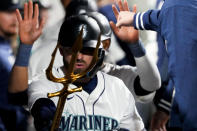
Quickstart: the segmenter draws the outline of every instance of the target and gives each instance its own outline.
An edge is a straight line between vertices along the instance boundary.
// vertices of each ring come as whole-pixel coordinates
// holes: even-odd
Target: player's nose
[[[78,52],[77,57],[77,59],[82,59],[83,58],[83,54],[80,52]]]

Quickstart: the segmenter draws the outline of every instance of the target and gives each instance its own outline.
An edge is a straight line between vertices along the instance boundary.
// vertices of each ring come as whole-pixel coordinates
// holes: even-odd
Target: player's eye
[[[66,54],[72,54],[72,48],[70,47],[64,47],[63,49]]]
[[[80,51],[82,54],[89,55],[93,55],[94,51],[94,48],[87,47],[89,48],[84,48]]]

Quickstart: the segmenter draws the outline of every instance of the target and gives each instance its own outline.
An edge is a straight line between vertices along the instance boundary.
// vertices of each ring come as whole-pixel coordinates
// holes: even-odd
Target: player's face
[[[14,35],[16,35],[18,28],[18,24],[17,19],[15,13],[15,11],[0,11],[0,33],[1,35],[6,37],[10,37]]]
[[[89,67],[91,62],[93,58],[92,54],[93,54],[94,49],[92,48],[83,48],[81,52],[78,53],[76,62],[74,68],[74,73],[80,73],[84,71]],[[72,55],[72,51],[71,47],[63,47],[62,49],[62,53],[63,57],[64,65],[67,71],[70,62],[71,60]]]

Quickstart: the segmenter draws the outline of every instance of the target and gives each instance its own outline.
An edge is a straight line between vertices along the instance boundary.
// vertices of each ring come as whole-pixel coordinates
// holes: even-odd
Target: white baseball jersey
[[[97,75],[98,82],[96,88],[89,94],[85,91],[73,93],[68,96],[62,116],[60,128],[63,130],[106,130],[114,130],[122,128],[127,129],[131,131],[141,131],[144,127],[142,120],[137,111],[135,106],[135,102],[133,96],[123,82],[119,79],[101,72],[98,72]],[[39,78],[31,83],[28,90],[29,98],[29,105],[31,109],[36,100],[40,98],[47,98],[47,93],[55,92],[61,90],[64,86],[61,84],[55,83],[47,80],[46,77],[41,75]],[[53,73],[58,77],[63,77],[62,69],[58,68],[53,70]],[[55,98],[51,98],[57,106],[58,97],[53,97]],[[69,88],[76,88],[74,85],[70,84]]]
[[[113,76],[115,76],[122,80],[131,92],[133,95],[136,101],[145,103],[148,102],[152,101],[153,97],[154,99],[155,91],[160,88],[160,84],[161,85],[159,72],[157,68],[155,63],[154,63],[149,59],[147,55],[137,58],[135,58],[136,63],[136,67],[134,67],[127,65],[120,66],[107,63],[104,63],[104,65],[101,70],[101,71]],[[134,82],[137,76],[139,76],[140,80],[140,84],[142,87],[144,89],[151,92],[150,94],[142,96],[138,96],[134,90]]]
[[[128,66],[129,65],[122,66],[114,65],[107,63],[106,62],[101,70],[101,71],[106,73],[117,77],[122,80],[132,93],[135,99],[136,100],[142,102],[150,102],[153,98],[156,90],[159,89],[160,85],[161,85],[159,72],[156,66],[156,64],[151,61],[150,60],[147,55],[144,56],[139,58],[135,58],[136,63],[136,67]],[[48,44],[50,50],[46,50],[45,48],[41,48],[39,52],[50,52],[48,53],[35,53],[31,58],[28,72],[29,84],[33,80],[41,73],[43,73],[43,70],[46,69],[50,62],[52,52],[55,47],[55,43],[50,43],[52,44]],[[154,91],[151,94],[143,96],[137,96],[135,92],[134,91],[134,81],[137,75],[138,76],[140,77],[140,83],[145,90],[150,91]],[[62,66],[63,64],[62,57],[58,51],[55,58],[54,66]],[[48,55],[47,57],[43,57],[44,55]],[[40,69],[39,71],[37,70]]]

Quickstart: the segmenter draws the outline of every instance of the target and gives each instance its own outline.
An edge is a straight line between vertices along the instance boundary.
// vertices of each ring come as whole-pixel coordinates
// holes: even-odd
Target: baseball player
[[[47,111],[46,112],[43,112],[43,113],[46,113],[48,117],[50,119],[50,113],[48,113],[48,114],[46,113]],[[43,119],[37,119],[37,120],[40,120],[41,122],[46,123]],[[40,115],[38,115],[39,116],[42,117],[43,115],[42,113]],[[46,102],[44,102],[43,104],[46,104]],[[53,111],[55,111],[53,110],[54,109],[54,107],[52,108]],[[34,99],[31,96],[30,98]],[[114,68],[110,68],[110,69],[114,69]],[[133,76],[135,76],[137,73],[134,75]],[[132,77],[135,78],[135,77]],[[138,82],[140,82],[138,81]],[[40,83],[38,82],[38,83]],[[145,59],[146,60],[146,59]],[[120,69],[120,68],[119,68]],[[128,69],[128,68],[127,69]],[[126,70],[125,70],[126,71]],[[45,77],[45,76],[44,76]],[[45,78],[46,79],[46,78]],[[32,83],[33,84],[33,83]],[[33,88],[34,89],[34,88]],[[41,100],[42,101],[42,100]],[[41,102],[42,103],[42,102]],[[52,104],[53,105],[53,104]],[[52,115],[53,116],[53,115]],[[39,123],[39,122],[38,123]]]
[[[68,96],[63,112],[61,122],[59,129],[64,130],[117,130],[122,129],[136,131],[140,131],[144,129],[143,123],[136,109],[134,99],[132,95],[128,89],[123,82],[119,79],[115,77],[111,76],[99,71],[98,70],[102,63],[104,56],[104,51],[101,45],[99,48],[99,60],[95,64],[91,71],[87,73],[85,77],[77,80],[74,84],[70,84],[68,88],[74,88],[77,86],[82,85],[83,89],[82,92],[73,93]],[[97,43],[97,41],[100,31],[98,24],[95,20],[85,15],[80,15],[71,17],[64,21],[61,27],[58,39],[58,43],[61,43],[60,52],[63,57],[64,66],[56,68],[55,67],[53,71],[56,77],[63,77],[68,69],[72,53],[71,48],[83,25],[84,26],[83,35],[83,48],[77,57],[77,61],[74,68],[74,72],[80,73],[87,69],[92,59],[92,55]],[[50,122],[45,120],[47,119],[43,117],[43,112],[51,122],[48,115],[53,116],[54,110],[58,100],[58,98],[47,98],[47,93],[51,92],[55,92],[62,89],[63,85],[52,82],[41,76],[39,78],[31,83],[28,89],[29,97],[29,104],[31,112],[34,117],[35,122],[34,122],[37,129],[40,130],[46,129],[50,127]]]
[[[136,100],[140,102],[148,102],[152,100],[154,96],[156,90],[160,88],[160,78],[158,70],[156,66],[148,57],[143,47],[142,43],[138,42],[138,38],[137,31],[136,31],[132,34],[136,33],[133,37],[134,40],[131,39],[129,46],[135,56],[136,63],[137,67],[132,67],[127,65],[125,66],[120,66],[111,64],[106,62],[101,66],[100,70],[104,72],[117,77],[124,81],[125,84],[129,89],[132,93],[135,99]],[[102,36],[101,37],[102,42],[105,49],[107,51],[110,45],[111,33],[111,29],[108,21],[105,16],[97,12],[89,12],[82,15],[87,15],[92,18],[96,20],[99,25],[101,29]],[[44,48],[40,49],[31,57],[29,69],[33,70],[38,67],[32,62],[39,60],[38,56],[39,57],[42,57],[45,61],[42,60],[42,62],[41,66],[38,65],[41,69],[38,70],[44,70],[46,69],[51,57],[46,54],[51,54],[54,48],[55,48],[55,44],[54,43],[50,43]],[[63,65],[62,58],[62,57],[58,51],[55,58],[55,63],[54,61],[55,66]],[[36,75],[32,77],[30,72],[30,81],[31,81],[36,78],[36,76],[42,72],[37,70],[37,71]],[[133,43],[137,43],[135,45],[131,44]],[[45,59],[44,56],[48,56]],[[128,30],[131,28],[126,29]],[[135,90],[134,87],[136,88]]]

